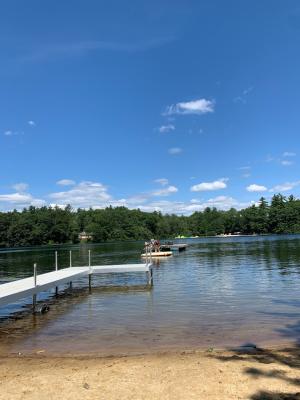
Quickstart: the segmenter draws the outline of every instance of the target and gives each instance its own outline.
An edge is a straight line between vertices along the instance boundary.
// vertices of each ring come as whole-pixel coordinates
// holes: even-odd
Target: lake
[[[250,343],[260,346],[281,346],[293,344],[300,340],[300,235],[187,239],[189,246],[187,250],[155,262],[153,270],[154,284],[153,289],[145,288],[146,276],[141,274],[95,277],[91,294],[88,290],[87,277],[73,282],[73,292],[69,293],[66,286],[60,288],[62,294],[56,300],[53,293],[45,293],[39,296],[41,300],[50,302],[50,313],[32,316],[29,307],[31,298],[0,309],[0,352],[11,353],[20,352],[24,353],[43,352],[51,354],[97,354],[102,355],[143,353],[157,351],[236,347]],[[70,249],[72,252],[74,266],[87,265],[88,250],[92,250],[92,264],[115,264],[140,262],[141,242],[95,244],[17,249],[3,249],[0,253],[0,283],[32,275],[33,263],[38,263],[38,273],[54,270],[54,250],[59,251],[59,267],[68,267]]]

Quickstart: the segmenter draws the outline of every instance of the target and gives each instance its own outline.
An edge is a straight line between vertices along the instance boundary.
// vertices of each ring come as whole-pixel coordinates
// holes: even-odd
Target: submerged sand
[[[158,354],[134,356],[101,358],[96,356],[76,357],[51,357],[39,353],[34,356],[17,355],[0,358],[0,400],[33,399],[62,399],[66,400],[93,399],[101,400],[128,399],[191,399],[220,400],[251,399],[255,400],[300,399],[300,372],[300,348],[292,348],[283,350],[271,350],[249,349],[241,351],[218,351],[214,350]]]

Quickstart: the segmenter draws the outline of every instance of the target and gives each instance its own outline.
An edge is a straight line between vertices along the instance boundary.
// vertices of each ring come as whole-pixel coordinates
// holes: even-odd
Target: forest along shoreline
[[[292,195],[287,198],[280,194],[275,194],[269,204],[263,196],[256,204],[242,210],[231,209],[224,211],[208,207],[201,211],[197,211],[189,216],[180,216],[173,214],[163,214],[159,212],[144,212],[138,209],[132,210],[125,207],[111,207],[96,210],[74,209],[69,205],[64,208],[58,207],[46,207],[37,208],[32,206],[21,211],[0,212],[0,248],[56,244],[67,244],[78,243],[82,240],[96,243],[109,241],[142,240],[153,238],[173,238],[179,236],[196,237],[229,234],[241,234],[245,235],[260,234],[271,234],[300,233],[300,201]]]

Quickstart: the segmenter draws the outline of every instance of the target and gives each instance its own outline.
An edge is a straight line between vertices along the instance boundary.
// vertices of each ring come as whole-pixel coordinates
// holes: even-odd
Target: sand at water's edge
[[[192,399],[219,400],[252,399],[257,400],[300,399],[300,385],[300,349],[281,351],[255,351],[248,353],[218,351],[152,355],[125,357],[99,358],[95,357],[69,357],[65,358],[51,357],[0,357],[0,399],[10,400],[27,399],[62,399],[66,400],[91,399],[104,400],[125,399]],[[285,395],[290,393],[291,397]]]

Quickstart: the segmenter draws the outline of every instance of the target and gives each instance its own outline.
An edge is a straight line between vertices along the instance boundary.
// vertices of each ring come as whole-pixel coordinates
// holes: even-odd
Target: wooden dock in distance
[[[148,283],[151,287],[153,284],[153,278],[152,265],[147,259],[145,264],[132,264],[87,266],[79,267],[70,267],[58,270],[56,262],[56,269],[57,270],[39,275],[38,276],[36,264],[34,266],[34,276],[27,278],[18,280],[0,285],[0,306],[6,305],[17,301],[26,297],[33,296],[33,307],[35,310],[36,302],[36,298],[37,294],[52,288],[56,288],[56,294],[58,286],[69,282],[71,286],[73,280],[79,277],[88,277],[89,282],[89,286],[91,289],[91,279],[93,275],[103,274],[126,273],[145,272],[148,276]],[[71,254],[70,256],[70,265],[71,263]],[[57,262],[57,253],[56,255],[56,260]],[[89,262],[90,260],[90,253],[89,255]]]

